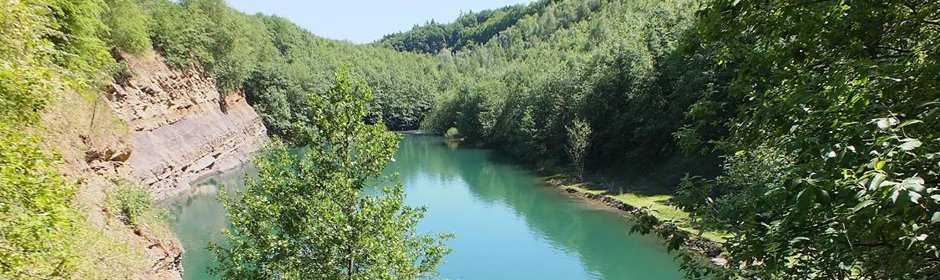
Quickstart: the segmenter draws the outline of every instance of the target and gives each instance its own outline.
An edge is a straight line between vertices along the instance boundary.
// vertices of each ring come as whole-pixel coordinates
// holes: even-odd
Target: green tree
[[[113,62],[98,34],[102,25],[99,17],[102,7],[98,1],[2,1],[0,5],[0,66],[0,127],[0,279],[63,279],[78,278],[84,262],[76,235],[82,227],[82,215],[69,205],[78,186],[58,173],[57,165],[61,163],[60,158],[49,153],[37,131],[40,123],[40,116],[58,95],[82,93],[90,95],[104,67]]]
[[[696,29],[705,47],[716,51],[706,54],[721,62],[736,62],[737,74],[726,92],[717,93],[741,100],[733,117],[729,120],[730,134],[717,145],[726,152],[725,172],[717,178],[701,182],[703,189],[711,189],[708,199],[696,199],[699,204],[681,204],[717,227],[735,234],[727,244],[730,266],[748,268],[734,273],[765,279],[936,279],[940,274],[940,189],[940,167],[936,159],[940,149],[940,79],[940,24],[937,19],[940,3],[931,1],[750,1],[715,0],[701,14]]]
[[[171,66],[185,67],[197,62],[211,65],[213,57],[209,48],[214,43],[214,39],[211,35],[210,27],[215,26],[210,21],[209,17],[202,12],[196,5],[187,5],[188,1],[180,4],[164,0],[150,0],[144,6],[150,14],[153,20],[151,30],[151,35],[154,47],[161,52]]]
[[[149,15],[142,10],[134,0],[107,0],[105,11],[102,16],[102,20],[108,28],[106,37],[108,44],[121,50],[130,53],[138,53],[150,47],[149,28]]]
[[[585,159],[586,153],[590,144],[590,139],[592,131],[588,123],[577,117],[570,125],[566,127],[568,137],[567,142],[566,150],[569,157],[575,166],[579,178],[583,179],[585,172]]]
[[[212,249],[217,253],[219,265],[211,270],[226,279],[412,279],[432,274],[449,250],[442,245],[446,235],[435,237],[417,234],[415,226],[425,210],[404,205],[401,183],[388,184],[388,179],[380,175],[395,152],[399,136],[388,132],[383,124],[366,124],[363,120],[367,115],[372,93],[362,82],[351,81],[346,72],[339,72],[334,81],[334,86],[321,95],[308,95],[312,107],[309,124],[299,124],[294,128],[302,131],[294,144],[306,147],[298,151],[282,146],[270,147],[258,161],[259,179],[249,181],[245,190],[234,198],[224,201],[233,225],[227,232],[228,246],[213,245]],[[365,194],[363,188],[376,183],[384,186],[380,195]]]

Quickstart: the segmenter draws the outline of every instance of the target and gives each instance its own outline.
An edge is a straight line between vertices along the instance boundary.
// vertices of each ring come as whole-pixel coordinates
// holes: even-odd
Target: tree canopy
[[[700,219],[705,227],[733,233],[727,244],[730,267],[740,268],[723,277],[859,279],[929,279],[939,276],[936,225],[940,220],[938,187],[938,118],[940,62],[938,4],[933,1],[713,1],[550,1],[483,43],[447,53],[462,77],[458,86],[445,92],[423,127],[439,133],[455,127],[467,143],[500,149],[543,166],[572,164],[564,151],[570,122],[582,118],[593,130],[584,162],[595,169],[618,164],[679,156],[715,167],[689,173],[678,188],[676,204]],[[386,40],[421,38],[434,24]],[[391,44],[394,49],[425,51]],[[687,267],[692,277],[700,274],[692,267]]]
[[[339,72],[333,86],[323,94],[306,96],[311,107],[310,123],[296,126],[302,133],[293,144],[303,147],[297,150],[278,145],[265,151],[255,163],[259,171],[259,178],[248,182],[245,189],[225,203],[232,226],[227,232],[227,245],[212,245],[220,260],[213,270],[225,279],[414,279],[435,273],[436,267],[449,251],[442,243],[446,236],[429,236],[418,234],[415,227],[425,209],[405,206],[401,183],[387,184],[387,178],[381,178],[382,171],[395,152],[399,136],[387,132],[383,124],[367,124],[363,121],[369,112],[368,103],[373,95],[363,82],[350,80],[347,73]],[[363,190],[376,182],[384,191],[377,195],[366,194]]]
[[[49,167],[56,157],[41,151],[30,130],[55,93],[97,91],[115,64],[108,50],[135,53],[152,45],[174,67],[201,67],[210,72],[223,92],[242,91],[273,134],[289,142],[310,145],[310,156],[301,156],[282,147],[272,148],[259,162],[264,176],[250,186],[241,205],[233,202],[234,244],[221,260],[234,266],[218,270],[229,277],[283,273],[298,277],[317,271],[331,275],[354,272],[367,277],[414,277],[430,271],[444,252],[430,240],[408,231],[422,211],[400,205],[400,188],[393,185],[383,197],[360,198],[359,187],[383,166],[396,142],[378,131],[420,128],[461,138],[464,144],[498,149],[523,161],[545,167],[583,166],[585,173],[638,162],[650,165],[675,157],[701,164],[676,185],[674,204],[692,213],[702,228],[731,232],[726,246],[732,271],[700,270],[687,262],[689,276],[718,272],[724,278],[933,279],[940,275],[938,165],[940,150],[940,3],[928,0],[865,1],[609,0],[548,0],[461,15],[454,23],[431,22],[364,46],[321,38],[281,17],[240,13],[219,0],[185,0],[29,1],[5,1],[0,16],[0,103],[1,201],[4,253],[2,275],[12,277],[67,275],[73,258],[66,240],[73,218],[68,202],[73,190]],[[323,237],[312,250],[337,250],[334,255],[314,255],[284,247],[261,237]],[[360,238],[384,228],[400,239],[390,243],[394,257],[370,260],[381,240]],[[332,225],[349,224],[381,214],[385,222],[358,230],[339,229],[338,240],[315,234]],[[358,259],[351,268],[300,266],[302,261],[346,258]],[[277,201],[291,206],[278,208],[257,203],[284,194],[317,196],[322,203],[299,199]],[[346,136],[366,149],[354,149],[337,158]],[[373,274],[380,265],[396,266],[400,275]],[[279,266],[236,266],[274,257]],[[350,65],[349,79],[332,80],[341,65]],[[572,142],[587,143],[576,158],[567,154]],[[287,219],[299,221],[273,232],[267,228]],[[333,213],[331,221],[317,220],[309,213]],[[355,175],[341,170],[356,163]],[[427,255],[426,263],[405,263]],[[252,208],[272,215],[249,214]]]

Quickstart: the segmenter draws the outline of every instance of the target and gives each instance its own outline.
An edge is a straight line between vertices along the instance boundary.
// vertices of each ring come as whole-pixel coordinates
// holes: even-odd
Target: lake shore
[[[647,214],[656,218],[658,224],[653,229],[657,236],[666,231],[670,226],[685,232],[689,236],[682,245],[682,250],[686,250],[703,259],[707,259],[711,263],[720,267],[727,267],[727,263],[724,253],[725,234],[712,231],[702,231],[695,228],[688,213],[669,204],[670,195],[654,195],[650,196],[628,191],[623,191],[617,194],[609,192],[609,188],[601,188],[602,184],[591,180],[581,180],[567,172],[542,166],[517,162],[524,167],[535,172],[544,183],[570,196],[620,214],[629,219],[636,219],[643,214]],[[425,131],[399,131],[398,133],[444,138],[443,136]],[[459,143],[459,140],[444,140]]]
[[[727,262],[723,255],[724,251],[723,245],[724,239],[721,234],[707,231],[703,232],[696,230],[688,225],[688,213],[666,204],[670,196],[643,196],[627,192],[616,195],[608,194],[607,190],[594,187],[596,184],[579,180],[563,173],[556,173],[541,177],[544,182],[550,186],[558,189],[568,195],[619,213],[626,217],[633,219],[642,214],[648,214],[656,217],[658,223],[653,229],[658,234],[670,227],[675,227],[689,234],[683,245],[682,249],[690,251],[718,266],[725,267]]]

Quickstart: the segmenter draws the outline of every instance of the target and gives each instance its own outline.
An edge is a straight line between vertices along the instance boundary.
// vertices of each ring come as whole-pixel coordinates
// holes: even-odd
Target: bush
[[[109,63],[106,49],[94,35],[98,34],[98,6],[95,1],[0,1],[0,66],[0,138],[0,279],[72,279],[81,268],[77,232],[82,227],[80,214],[69,206],[77,186],[66,182],[55,167],[61,160],[41,147],[42,138],[35,134],[40,115],[57,94],[83,93],[93,82],[85,79],[98,76],[100,67]]]
[[[212,56],[208,48],[213,42],[208,30],[210,23],[209,18],[191,5],[184,6],[169,2],[159,1],[151,6],[149,11],[153,19],[152,36],[154,45],[164,56],[168,64],[179,67],[185,67],[197,62],[205,64],[211,63]]]
[[[450,127],[446,132],[444,136],[445,138],[455,140],[459,139],[460,135],[459,130],[455,127]]]
[[[133,185],[122,184],[109,195],[109,203],[112,210],[120,214],[122,219],[126,222],[132,225],[139,226],[151,211],[153,206],[150,194],[147,190]]]
[[[39,137],[28,136],[17,129],[0,123],[0,206],[0,249],[0,261],[5,265],[0,271],[0,278],[7,279],[11,278],[15,279],[29,275],[54,275],[68,273],[74,268],[73,240],[68,237],[74,229],[78,214],[69,207],[68,201],[74,193],[74,186],[64,184],[62,179],[53,166],[55,159],[38,148]]]

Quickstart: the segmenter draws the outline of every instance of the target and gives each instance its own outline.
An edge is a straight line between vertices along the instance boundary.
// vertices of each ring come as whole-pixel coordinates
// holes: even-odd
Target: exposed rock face
[[[118,116],[126,121],[132,130],[131,141],[132,151],[128,157],[128,163],[134,169],[133,174],[150,187],[156,200],[161,200],[174,196],[188,189],[191,183],[212,174],[236,167],[249,161],[252,154],[267,141],[266,131],[258,114],[247,103],[242,92],[234,92],[222,97],[210,76],[199,68],[171,69],[164,63],[164,59],[150,50],[139,57],[129,57],[124,61],[134,73],[114,84],[107,92],[109,103]],[[116,153],[115,157],[124,156]]]
[[[74,252],[80,254],[92,275],[72,275],[65,278],[94,279],[146,279],[175,280],[182,279],[182,247],[175,237],[159,224],[136,225],[123,219],[122,214],[115,212],[111,195],[121,185],[135,185],[137,181],[128,162],[134,152],[131,142],[131,133],[126,123],[105,105],[103,99],[89,99],[77,93],[57,95],[55,100],[42,116],[42,131],[37,133],[43,136],[43,144],[50,152],[54,151],[61,156],[62,161],[57,167],[66,180],[79,186],[71,202],[73,208],[83,215],[89,227],[78,233],[80,237],[75,246],[82,248]]]

